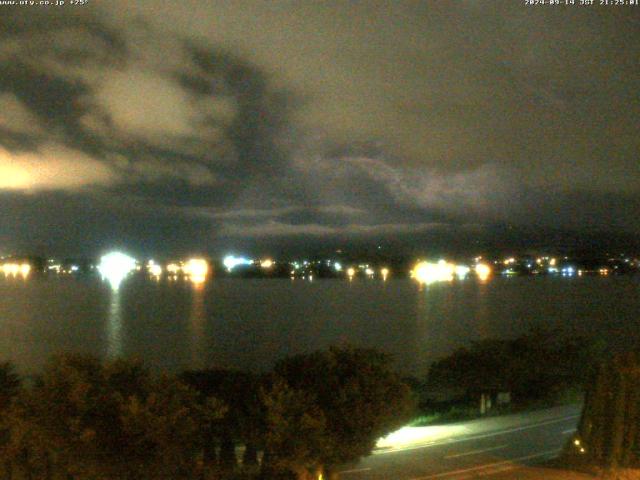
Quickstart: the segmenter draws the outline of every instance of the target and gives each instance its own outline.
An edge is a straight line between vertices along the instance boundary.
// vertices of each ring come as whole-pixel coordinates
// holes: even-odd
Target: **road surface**
[[[570,406],[550,409],[531,413],[489,418],[447,426],[402,429],[381,442],[376,452],[355,465],[344,468],[340,473],[340,480],[459,480],[471,478],[491,478],[496,475],[555,457],[575,431],[580,413],[580,406]]]

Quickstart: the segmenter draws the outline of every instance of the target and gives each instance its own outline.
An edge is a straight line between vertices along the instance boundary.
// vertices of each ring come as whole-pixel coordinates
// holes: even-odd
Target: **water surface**
[[[129,277],[117,290],[96,278],[51,277],[9,278],[0,277],[0,359],[13,360],[22,370],[31,371],[42,365],[51,354],[63,351],[81,351],[105,357],[130,356],[141,358],[151,365],[172,370],[213,366],[266,370],[281,356],[347,343],[380,348],[394,354],[399,369],[410,374],[423,374],[431,362],[459,347],[483,338],[516,336],[534,326],[556,327],[570,335],[587,334],[605,338],[614,346],[638,342],[640,335],[640,279],[636,277],[591,277],[575,278],[541,277],[495,278],[484,284],[473,280],[436,284],[422,288],[410,280],[366,281],[318,280],[314,281],[214,279],[199,285],[184,281],[157,281]]]

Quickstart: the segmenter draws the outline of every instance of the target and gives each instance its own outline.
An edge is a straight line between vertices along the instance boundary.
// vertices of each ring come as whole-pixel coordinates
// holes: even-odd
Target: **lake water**
[[[117,291],[98,279],[63,277],[17,279],[0,277],[0,360],[11,360],[24,371],[31,371],[42,365],[51,354],[63,351],[87,352],[104,357],[129,356],[141,358],[151,365],[172,370],[213,366],[266,370],[281,356],[347,343],[380,348],[395,355],[398,368],[408,374],[424,374],[430,363],[457,348],[483,338],[516,336],[534,326],[558,327],[570,334],[589,334],[605,337],[613,346],[637,342],[640,338],[640,277],[584,277],[580,278],[538,277],[495,278],[484,284],[471,279],[460,282],[436,284],[421,288],[411,280],[367,281],[318,280],[314,281],[213,279],[199,286],[186,281],[154,281],[141,278],[128,278]]]

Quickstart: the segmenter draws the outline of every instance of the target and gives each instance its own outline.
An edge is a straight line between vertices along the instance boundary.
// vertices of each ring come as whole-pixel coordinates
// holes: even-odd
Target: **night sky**
[[[301,251],[369,243],[421,248],[428,244],[480,249],[489,245],[521,245],[596,234],[611,238],[634,238],[640,235],[640,6],[526,6],[524,0],[348,1],[90,1],[86,6],[0,6],[0,253],[94,254],[111,247],[123,247],[137,254],[295,250]]]

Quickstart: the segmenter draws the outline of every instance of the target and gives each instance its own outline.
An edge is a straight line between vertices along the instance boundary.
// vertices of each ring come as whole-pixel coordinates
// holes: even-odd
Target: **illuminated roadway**
[[[376,452],[355,465],[343,468],[340,474],[340,480],[412,480],[485,478],[489,479],[498,474],[510,471],[516,472],[518,468],[547,460],[556,456],[574,432],[579,418],[580,406],[567,406],[530,413],[489,418],[447,426],[404,429],[381,442]]]

